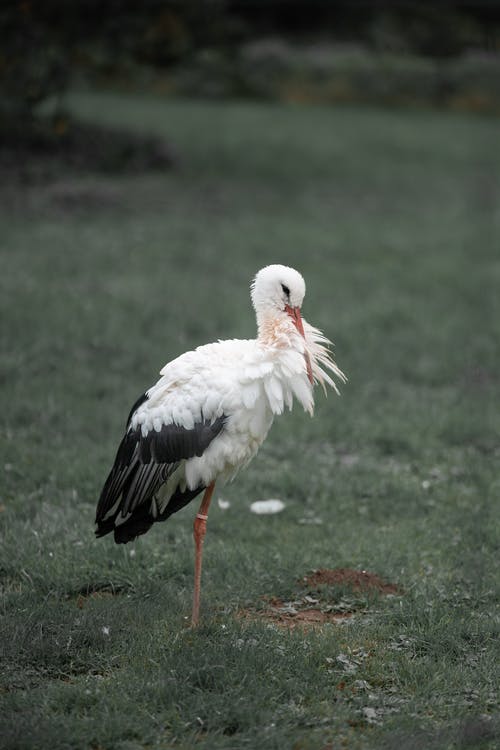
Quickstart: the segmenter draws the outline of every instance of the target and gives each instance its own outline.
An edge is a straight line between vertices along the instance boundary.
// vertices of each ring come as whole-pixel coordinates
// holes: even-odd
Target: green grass
[[[5,750],[228,748],[318,750],[322,748],[493,748],[499,736],[498,673],[499,476],[500,158],[497,121],[451,114],[230,104],[83,95],[72,99],[73,109],[86,118],[166,135],[178,148],[181,165],[177,172],[124,177],[61,174],[56,184],[1,190],[2,463],[0,575],[2,584],[0,734]],[[126,548],[93,537],[94,506],[133,400],[154,381],[159,367],[182,351],[209,340],[255,335],[247,285],[257,269],[270,262],[288,263],[304,273],[308,287],[303,314],[335,340],[337,361],[350,377],[339,398],[318,396],[315,420],[297,410],[277,421],[258,457],[234,482],[216,494],[232,501],[229,511],[212,507],[205,549],[201,628],[194,632],[185,627],[191,604],[193,553],[191,531],[195,507],[189,507]],[[347,624],[309,633],[280,631],[263,622],[243,622],[234,617],[239,607],[260,607],[262,595],[296,597],[297,579],[314,567],[366,568],[405,588],[403,597],[360,598],[357,616]],[[282,497],[287,509],[275,518],[250,515],[249,503],[267,497]],[[329,591],[325,595],[336,601],[347,592]]]

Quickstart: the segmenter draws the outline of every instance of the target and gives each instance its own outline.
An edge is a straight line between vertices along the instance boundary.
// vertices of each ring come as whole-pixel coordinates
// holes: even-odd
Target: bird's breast
[[[243,402],[229,414],[223,429],[206,450],[202,456],[190,459],[186,465],[186,476],[188,485],[193,487],[202,482],[207,484],[217,478],[227,480],[233,478],[237,472],[253,458],[265,439],[273,421],[273,413],[262,390],[248,408]]]

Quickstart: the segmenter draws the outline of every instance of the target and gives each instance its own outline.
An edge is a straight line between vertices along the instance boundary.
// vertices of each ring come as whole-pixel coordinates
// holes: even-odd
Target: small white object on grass
[[[368,724],[373,724],[380,723],[377,721],[378,715],[376,709],[369,707],[364,707],[362,710],[363,715]]]
[[[259,514],[275,514],[283,511],[285,507],[285,503],[279,499],[271,498],[271,499],[253,502],[250,506],[251,513]]]
[[[227,510],[230,506],[230,501],[225,500],[221,498],[218,498],[218,504],[219,508],[223,510]]]

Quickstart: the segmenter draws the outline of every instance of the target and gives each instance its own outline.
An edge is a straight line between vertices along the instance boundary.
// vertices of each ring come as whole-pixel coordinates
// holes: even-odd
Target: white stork
[[[326,336],[302,319],[300,312],[305,292],[305,280],[295,269],[281,265],[269,265],[258,272],[250,290],[258,326],[258,338],[250,340],[226,340],[201,346],[176,358],[161,370],[160,379],[132,407],[113,467],[103,487],[96,511],[96,535],[100,537],[113,531],[115,543],[126,543],[147,531],[154,522],[164,521],[203,491],[204,495],[194,522],[195,572],[192,624],[198,624],[202,555],[208,511],[216,480],[229,481],[255,455],[270,429],[275,415],[292,408],[294,395],[312,417],[314,405],[313,385],[318,382],[338,390],[327,369],[345,383],[346,378],[331,357]]]

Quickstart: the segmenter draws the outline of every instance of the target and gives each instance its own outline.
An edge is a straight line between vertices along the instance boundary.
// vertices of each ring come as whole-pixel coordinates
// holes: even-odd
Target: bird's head
[[[264,267],[257,274],[251,286],[251,296],[258,323],[260,327],[271,321],[291,320],[298,333],[305,339],[304,330],[301,315],[301,308],[306,289],[304,280],[301,274],[293,268],[282,265],[277,264]],[[305,352],[306,364],[308,377],[312,385],[313,379],[311,365],[307,352]]]

